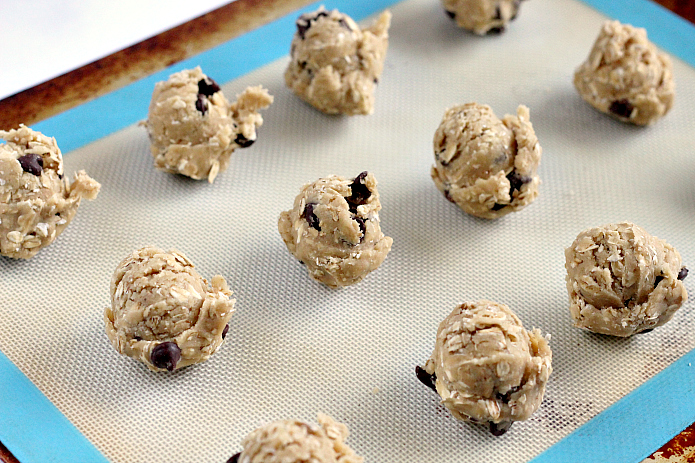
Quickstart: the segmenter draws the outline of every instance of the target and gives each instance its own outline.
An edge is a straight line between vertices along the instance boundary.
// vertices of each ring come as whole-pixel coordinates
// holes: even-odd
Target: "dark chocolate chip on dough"
[[[316,20],[321,17],[328,17],[328,13],[324,11],[319,11],[314,17],[310,14],[305,14],[301,16],[296,22],[297,30],[298,34],[302,40],[305,39],[305,35],[307,30],[311,27],[311,22]]]
[[[233,456],[228,459],[226,463],[238,463],[241,453],[241,452],[234,454]]]
[[[314,207],[317,205],[314,203],[309,203],[305,205],[305,207],[302,216],[307,222],[309,226],[317,230],[317,231],[321,231],[319,218],[314,214]]]
[[[679,272],[677,278],[679,280],[683,280],[687,277],[689,272],[687,268],[686,267],[682,267]]]
[[[506,433],[510,429],[513,422],[509,421],[505,421],[498,423],[490,422],[489,425],[490,432],[495,436],[500,436]]]
[[[447,17],[451,19],[455,19],[456,15],[456,13],[448,10],[445,10],[445,13]]]
[[[226,339],[225,338],[229,330],[229,325],[226,325],[224,329],[223,328],[222,336],[221,334],[222,339]]]
[[[626,99],[622,99],[613,102],[609,108],[609,112],[617,116],[624,118],[629,118],[634,110],[634,106]]]
[[[235,139],[235,143],[241,147],[241,148],[245,148],[251,146],[255,141],[254,139],[250,140],[245,137],[240,133],[239,133]]]
[[[357,221],[359,226],[362,233],[360,240],[361,243],[364,239],[366,235],[366,224],[364,219],[360,217],[353,218]]]
[[[364,204],[368,200],[371,195],[371,192],[363,182],[366,178],[369,172],[365,171],[356,176],[350,186],[351,195],[345,199],[350,204],[350,208],[354,213],[356,210],[356,206]]]
[[[152,350],[150,357],[151,362],[156,368],[165,369],[169,371],[173,371],[181,357],[181,351],[177,344],[174,342],[167,341],[159,344]]]
[[[198,93],[204,95],[208,97],[221,90],[219,86],[212,78],[206,77],[208,78],[202,79],[198,82]]]
[[[433,374],[431,375],[424,369],[419,366],[416,366],[415,371],[417,377],[419,381],[420,381],[426,386],[430,388],[436,392],[436,375]]]
[[[201,93],[197,94],[197,99],[195,105],[196,109],[203,115],[205,115],[207,111],[208,102],[207,101],[207,97]]]
[[[30,173],[36,176],[40,176],[42,172],[43,168],[43,158],[39,154],[33,153],[22,155],[18,160],[24,172]]]

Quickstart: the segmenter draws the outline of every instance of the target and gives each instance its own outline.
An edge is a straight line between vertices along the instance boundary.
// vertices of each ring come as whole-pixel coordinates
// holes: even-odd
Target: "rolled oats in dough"
[[[0,131],[0,138],[6,142],[0,144],[0,254],[13,258],[31,258],[41,249],[51,244],[68,225],[74,217],[82,199],[95,199],[101,185],[82,171],[77,171],[71,183],[63,173],[63,161],[61,152],[57,145],[55,138],[50,138],[21,124],[18,129],[7,131]]]
[[[353,179],[332,175],[303,186],[295,200],[293,209],[281,213],[278,224],[279,231],[289,251],[304,264],[312,278],[331,287],[347,286],[358,282],[383,262],[391,248],[392,239],[383,235],[380,228],[378,212],[381,208],[375,177],[371,173],[363,172]]]
[[[571,246],[565,250],[567,275],[566,280],[570,303],[570,313],[575,326],[599,333],[624,337],[660,326],[667,322],[687,299],[687,292],[682,281],[689,271],[682,265],[681,256],[673,247],[664,241],[651,235],[639,226],[626,222],[587,229],[581,232]]]
[[[538,408],[542,401],[547,381],[552,371],[552,353],[547,340],[537,328],[527,332],[517,316],[505,305],[485,300],[472,303],[465,303],[453,310],[439,326],[434,350],[424,369],[419,366],[416,370],[419,379],[441,396],[442,402],[457,419],[476,423],[487,424],[493,434],[500,435],[507,431],[513,422],[528,419]]]
[[[441,0],[447,14],[451,19],[455,20],[458,26],[479,35],[484,35],[488,33],[498,33],[503,32],[508,23],[517,17],[520,7],[521,0]]]
[[[672,73],[672,64],[670,58],[660,51],[648,40],[646,30],[616,21],[606,21],[603,26],[586,61],[579,66],[574,75],[574,84],[582,98],[598,110],[622,121],[640,125],[651,124],[668,112],[673,104],[675,89]]]
[[[213,277],[211,285],[196,272],[192,263],[180,252],[173,250],[168,252],[152,247],[146,247],[132,253],[117,266],[111,281],[111,306],[106,308],[104,314],[106,333],[115,349],[120,353],[141,361],[153,371],[174,370],[207,360],[222,344],[228,329],[227,325],[234,311],[235,302],[224,278],[218,275]]]
[[[227,170],[232,152],[238,148],[245,148],[254,143],[257,137],[257,128],[263,124],[263,119],[258,111],[268,107],[274,100],[262,86],[249,87],[237,96],[237,100],[230,105],[217,84],[197,67],[190,70],[184,70],[171,75],[168,80],[156,83],[149,109],[148,119],[144,124],[148,130],[155,167],[166,172],[184,175],[197,180],[207,179],[211,184],[219,173]]]
[[[300,16],[296,23],[297,29],[291,44],[290,62],[285,73],[285,84],[301,98],[321,111],[329,114],[366,115],[374,112],[374,92],[382,72],[388,44],[388,29],[390,25],[391,15],[388,11],[383,12],[373,25],[363,30],[348,16],[336,10],[327,11],[321,7],[317,11]]]
[[[318,413],[318,425],[311,424],[295,420],[278,420],[260,427],[249,434],[242,442],[243,450],[229,459],[227,463],[362,463],[364,458],[356,455],[352,449],[344,443],[348,435],[348,429],[344,424],[336,422],[329,416]]]
[[[502,120],[498,119],[489,106],[475,103],[469,103],[449,108],[446,112],[434,136],[435,165],[431,168],[431,176],[435,184],[448,200],[456,204],[467,213],[482,218],[493,219],[521,209],[536,199],[540,182],[537,171],[542,151],[529,118],[529,109],[522,105],[517,108],[517,116],[506,115]]]

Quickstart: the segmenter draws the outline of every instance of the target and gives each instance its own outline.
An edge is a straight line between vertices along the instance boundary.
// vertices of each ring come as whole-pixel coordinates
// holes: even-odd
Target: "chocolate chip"
[[[317,205],[314,203],[309,203],[305,205],[304,210],[302,214],[302,218],[303,218],[308,222],[309,226],[317,230],[317,231],[321,231],[319,218],[314,214],[314,207]]]
[[[150,357],[151,363],[156,367],[162,369],[166,369],[169,371],[173,371],[181,357],[181,351],[176,343],[167,341],[159,344],[152,350]]]
[[[225,328],[224,327],[221,337],[222,335],[222,339],[226,339],[225,338],[229,330],[229,325],[226,325]]]
[[[523,184],[531,182],[532,178],[527,176],[521,175],[516,172],[516,170],[512,170],[506,177],[510,183],[510,193],[509,191],[511,201],[513,201],[513,195],[514,191],[520,190]],[[502,209],[510,204],[504,204],[496,203],[490,210],[496,211]]]
[[[455,19],[456,15],[456,13],[451,11],[445,10],[445,15],[451,19]]]
[[[630,102],[630,101],[626,99],[622,99],[613,102],[609,108],[609,112],[617,116],[624,118],[629,118],[634,110],[634,106]]]
[[[212,78],[206,77],[205,79],[201,79],[198,83],[198,93],[204,95],[208,97],[219,91],[220,91],[220,87]]]
[[[686,267],[682,267],[679,272],[677,278],[679,280],[683,280],[687,277],[689,272],[687,268]]]
[[[251,146],[255,141],[255,139],[250,140],[245,137],[244,137],[240,132],[235,139],[235,143],[241,147],[241,148],[245,148]]]
[[[507,432],[510,429],[513,422],[511,421],[505,421],[498,423],[490,422],[489,425],[490,432],[495,436],[501,436]]]
[[[305,35],[307,30],[311,27],[311,22],[316,20],[321,17],[328,17],[328,13],[324,11],[320,11],[315,16],[311,16],[311,14],[305,14],[300,16],[296,23],[297,29],[298,34],[302,40],[305,39]]]
[[[203,115],[205,115],[206,114],[208,105],[207,98],[205,95],[198,93],[197,98],[195,105],[196,109]]]
[[[521,389],[521,388],[520,384],[519,386],[515,386],[513,387],[504,394],[496,393],[496,399],[501,401],[504,403],[508,403],[510,399],[511,395],[517,392]]]
[[[654,285],[655,287],[665,278],[662,276],[657,276],[655,278]]]
[[[451,196],[450,194],[450,190],[446,189],[444,192],[444,194],[447,200],[453,203],[455,202]],[[493,210],[495,210],[494,208],[493,206]]]
[[[416,366],[415,371],[417,378],[426,386],[430,388],[436,392],[436,374],[430,374],[424,369],[419,366]]]
[[[496,7],[496,8],[494,17],[491,19],[496,20],[501,20],[502,18],[501,10],[499,6]]]
[[[505,204],[495,203],[491,209],[493,211],[497,211],[502,209],[508,206],[510,204]]]
[[[18,160],[24,172],[30,173],[36,176],[40,176],[42,172],[43,168],[43,158],[38,154],[32,153],[21,156]]]
[[[505,27],[503,26],[499,26],[489,29],[487,32],[488,35],[500,34],[504,32],[505,31]]]
[[[345,199],[350,204],[350,209],[354,214],[358,205],[362,205],[368,200],[371,195],[371,192],[363,182],[366,178],[369,172],[365,171],[354,178],[354,179],[350,186],[351,195]]]
[[[640,331],[634,334],[643,334],[648,333],[654,330],[654,328],[649,328],[651,329],[647,329]]]
[[[139,336],[135,336],[132,338],[136,341],[140,341],[143,339]]]
[[[379,81],[378,78],[374,78],[373,80],[374,84],[378,84]]]
[[[366,224],[364,219],[360,217],[355,217],[354,220],[356,220],[362,233],[362,235],[360,238],[360,243],[363,241],[366,235]]]
[[[226,463],[238,463],[241,453],[242,452],[240,452],[235,454],[229,459],[228,459]]]

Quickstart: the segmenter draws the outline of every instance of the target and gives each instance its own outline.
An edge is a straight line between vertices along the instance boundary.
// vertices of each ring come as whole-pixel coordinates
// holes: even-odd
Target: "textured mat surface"
[[[605,17],[575,0],[536,0],[524,3],[519,17],[503,35],[480,38],[456,29],[434,0],[408,0],[393,7],[391,42],[372,117],[325,117],[289,93],[282,80],[286,57],[222,87],[228,96],[261,82],[276,97],[254,146],[234,154],[230,168],[211,185],[154,171],[145,131],[135,125],[66,155],[66,173],[83,168],[104,185],[97,201],[84,202],[74,222],[56,242],[31,261],[0,260],[0,348],[108,459],[116,462],[189,461],[222,462],[238,450],[240,439],[263,421],[294,417],[311,421],[320,410],[350,426],[349,444],[369,462],[414,461],[458,462],[466,460],[519,462],[531,459],[695,347],[693,303],[689,301],[664,328],[628,340],[587,334],[569,326],[563,251],[583,228],[629,219],[676,247],[689,267],[695,267],[693,216],[695,212],[694,69],[674,58],[677,98],[673,111],[651,128],[628,127],[594,111],[578,97],[570,81],[575,67],[585,59]],[[541,408],[528,422],[515,424],[507,435],[495,439],[482,428],[456,422],[414,375],[414,367],[429,357],[438,324],[459,302],[487,298],[510,305],[526,325],[552,334],[554,372]],[[120,259],[146,243],[183,251],[206,279],[221,273],[235,292],[237,307],[225,345],[207,362],[170,375],[152,373],[135,361],[117,355],[104,335],[102,313],[109,300],[109,280]],[[469,217],[442,197],[430,179],[433,134],[446,107],[471,101],[489,104],[499,116],[514,112],[518,104],[526,104],[544,152],[539,171],[542,181],[539,199],[525,210],[493,222]],[[280,212],[290,208],[301,184],[332,173],[353,177],[365,169],[374,173],[380,185],[382,230],[394,239],[393,249],[381,268],[356,286],[336,291],[315,284],[285,248],[275,226]]]

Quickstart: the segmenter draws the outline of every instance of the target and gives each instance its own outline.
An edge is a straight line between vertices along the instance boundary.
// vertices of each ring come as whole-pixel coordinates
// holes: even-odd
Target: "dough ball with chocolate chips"
[[[381,208],[374,175],[367,172],[363,172],[353,179],[332,175],[303,186],[295,199],[293,209],[281,213],[278,224],[279,231],[289,251],[305,265],[312,278],[331,287],[347,286],[361,281],[368,273],[378,268],[390,251],[392,240],[381,232],[378,212]]]
[[[541,158],[542,151],[529,118],[529,109],[521,104],[517,110],[517,116],[507,115],[500,121],[488,105],[470,103],[450,108],[445,113],[441,123],[435,133],[434,140],[435,165],[431,168],[431,175],[435,184],[448,200],[456,204],[467,213],[482,218],[493,219],[521,209],[533,202],[538,195],[540,180],[536,172]]]
[[[417,377],[441,396],[442,402],[456,419],[483,424],[487,424],[494,435],[504,434],[514,422],[528,419],[540,407],[548,379],[552,371],[552,353],[548,343],[549,336],[545,338],[538,329],[527,331],[517,316],[505,305],[485,300],[472,303],[464,303],[455,309],[440,323],[433,352],[424,368],[416,367]]]
[[[21,124],[18,129],[7,131],[0,131],[0,138],[6,142],[0,144],[0,254],[13,258],[31,258],[41,249],[51,244],[74,218],[82,198],[95,199],[101,185],[82,171],[77,171],[71,183],[63,174],[63,161],[61,152],[57,145],[55,138],[50,138]]]
[[[582,98],[598,110],[622,121],[640,125],[650,124],[666,114],[672,108],[675,92],[671,59],[659,50],[648,40],[646,30],[616,21],[606,21],[603,26],[586,61],[579,66],[574,75],[574,84]]]
[[[650,330],[666,323],[688,298],[683,280],[689,272],[683,265],[679,253],[668,243],[651,235],[639,226],[625,222],[587,229],[581,232],[569,248],[565,249],[567,275],[566,280],[570,303],[570,313],[575,326],[599,333],[624,337],[637,333]]]
[[[318,425],[311,424],[295,420],[280,420],[269,423],[251,432],[242,442],[243,450],[229,459],[227,463],[362,463],[364,458],[356,455],[352,449],[343,442],[348,436],[348,429],[344,424],[336,422],[328,415],[318,413]]]
[[[301,98],[321,111],[329,114],[366,115],[374,112],[374,92],[382,72],[388,44],[388,29],[390,25],[391,15],[388,11],[383,12],[373,25],[363,30],[348,16],[336,10],[327,11],[322,7],[317,11],[300,16],[296,23],[297,29],[291,44],[290,62],[285,74],[286,85]]]
[[[447,15],[456,22],[458,26],[465,29],[473,32],[478,35],[484,35],[490,33],[499,33],[503,32],[508,23],[517,17],[520,7],[521,0],[441,0]]]
[[[235,302],[224,278],[218,275],[213,277],[211,285],[195,271],[194,266],[182,253],[172,250],[168,252],[152,247],[146,247],[132,253],[117,266],[111,281],[111,306],[106,308],[104,314],[106,333],[115,349],[120,353],[141,361],[153,371],[170,371],[207,360],[222,344],[228,329],[227,325],[234,311]]]
[[[250,146],[256,139],[256,130],[264,122],[258,110],[266,108],[273,102],[273,97],[261,86],[249,87],[237,96],[237,100],[230,105],[217,84],[197,67],[190,70],[184,70],[171,75],[168,80],[156,83],[150,104],[148,119],[144,124],[148,130],[155,167],[166,172],[184,175],[197,180],[207,179],[211,184],[218,174],[227,169],[232,152],[236,149]]]

